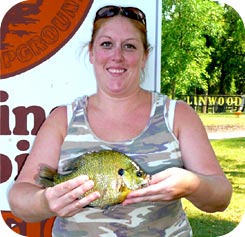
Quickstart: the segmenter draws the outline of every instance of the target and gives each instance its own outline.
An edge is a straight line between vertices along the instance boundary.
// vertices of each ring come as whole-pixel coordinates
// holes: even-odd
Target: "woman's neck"
[[[111,111],[114,113],[118,111],[120,111],[120,113],[126,112],[127,113],[133,111],[136,107],[140,106],[148,101],[149,101],[149,97],[151,96],[151,93],[140,88],[132,93],[130,95],[118,97],[111,96],[102,92],[99,92],[93,95],[89,98],[89,102],[88,107],[93,106],[91,107],[97,110],[101,110],[109,112]]]

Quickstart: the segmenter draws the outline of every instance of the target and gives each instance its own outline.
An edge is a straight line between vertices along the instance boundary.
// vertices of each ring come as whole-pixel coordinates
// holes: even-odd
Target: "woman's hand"
[[[189,195],[196,191],[200,183],[200,179],[196,174],[181,168],[169,168],[152,176],[152,178],[148,187],[139,190],[133,191],[128,194],[127,199],[123,203],[123,205],[126,205],[135,203],[148,201],[152,202],[169,201],[178,199]]]
[[[64,182],[53,187],[50,187],[45,190],[44,193],[43,207],[49,209],[49,211],[53,213],[54,216],[66,217],[70,217],[82,211],[83,208],[88,205],[93,201],[99,198],[100,196],[99,192],[94,192],[90,194],[85,197],[80,198],[86,192],[93,188],[94,184],[93,180],[89,180],[87,176],[83,175],[68,181]]]

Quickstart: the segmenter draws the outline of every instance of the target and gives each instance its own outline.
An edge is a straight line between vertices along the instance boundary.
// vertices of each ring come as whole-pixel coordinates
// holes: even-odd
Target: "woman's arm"
[[[217,160],[213,149],[209,141],[205,128],[200,119],[193,109],[190,106],[183,102],[178,102],[175,113],[174,130],[180,143],[180,147],[185,169],[192,172],[196,176],[191,183],[194,188],[190,194],[186,196],[193,204],[202,210],[209,212],[222,211],[227,207],[230,201],[232,192],[232,186],[226,177]]]
[[[55,187],[44,189],[36,184],[35,179],[39,172],[40,166],[44,164],[57,170],[61,146],[64,140],[67,128],[66,109],[65,107],[60,107],[53,111],[44,123],[38,133],[30,153],[15,183],[11,189],[8,196],[11,209],[14,214],[19,217],[28,222],[36,222],[54,216],[70,216],[82,210],[82,207],[87,205],[96,198],[98,197],[98,193],[95,193],[83,199],[78,199],[83,193],[87,191],[93,186],[93,182],[86,176],[81,176],[55,186]]]
[[[36,221],[47,218],[53,215],[53,213],[48,213],[45,202],[45,190],[38,186],[35,182],[35,178],[38,174],[39,170],[41,164],[45,164],[56,169],[57,167],[59,157],[60,147],[63,141],[65,135],[66,125],[66,110],[64,107],[54,110],[46,120],[40,129],[35,140],[31,151],[16,181],[11,189],[9,193],[9,203],[13,213],[18,216],[28,221],[32,220]]]
[[[201,121],[193,109],[184,102],[178,102],[176,105],[174,123],[174,132],[179,141],[182,157],[184,164],[184,169],[178,168],[171,168],[153,175],[149,187],[137,191],[133,191],[128,195],[124,205],[144,201],[170,201],[184,197],[191,201],[196,206],[200,209],[207,212],[223,211],[228,205],[230,201],[232,190],[231,184],[226,178],[216,158],[207,136],[205,129]]]

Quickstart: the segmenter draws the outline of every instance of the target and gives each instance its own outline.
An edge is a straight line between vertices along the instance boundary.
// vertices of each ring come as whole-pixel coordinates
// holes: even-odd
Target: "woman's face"
[[[140,33],[130,21],[127,17],[116,16],[108,19],[101,27],[96,34],[93,45],[90,50],[90,61],[94,66],[95,75],[96,77],[98,90],[110,95],[119,96],[117,97],[128,95],[140,87],[140,72],[144,67],[147,56],[144,50],[141,38]]]

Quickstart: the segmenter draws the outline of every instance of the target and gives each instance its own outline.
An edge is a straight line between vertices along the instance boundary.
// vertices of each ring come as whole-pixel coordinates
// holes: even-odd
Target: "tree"
[[[212,61],[209,65],[207,69],[210,76],[209,87],[209,91],[214,94],[245,94],[245,75],[244,71],[245,65],[245,34],[244,25],[241,18],[234,9],[229,6],[225,5],[224,8],[224,33],[221,37],[212,39],[211,42],[213,48],[216,49],[211,53]]]
[[[209,0],[163,0],[162,44],[162,53],[161,64],[162,68],[161,75],[161,82],[162,92],[172,96],[173,98],[179,95],[188,93],[191,94],[227,91],[229,87],[229,92],[236,89],[238,84],[241,85],[244,80],[244,74],[242,71],[242,61],[244,64],[244,46],[241,45],[241,37],[240,33],[242,30],[241,22],[238,21],[235,15],[230,13],[229,8]],[[227,18],[231,18],[236,24],[231,23],[227,24]],[[230,40],[232,35],[232,41],[227,41],[227,36]],[[238,59],[239,54],[239,64],[236,63]]]

